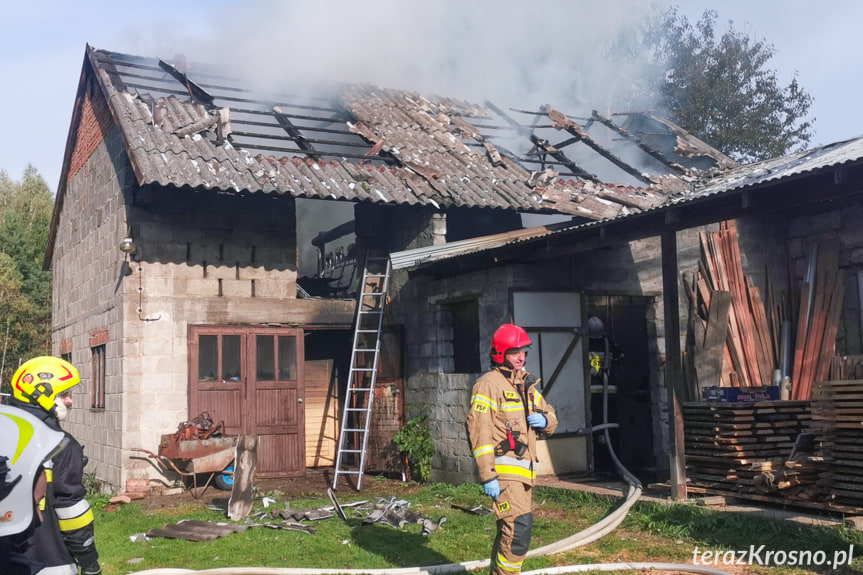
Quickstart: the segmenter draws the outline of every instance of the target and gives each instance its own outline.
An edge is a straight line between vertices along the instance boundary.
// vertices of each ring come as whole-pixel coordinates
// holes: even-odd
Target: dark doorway
[[[641,296],[586,296],[586,318],[597,316],[602,322],[612,350],[617,350],[609,371],[609,385],[617,389],[609,395],[608,421],[618,423],[620,428],[610,430],[613,449],[623,465],[643,481],[655,480],[655,467],[654,440],[648,354],[647,312],[652,304],[652,298]],[[604,443],[604,433],[594,433],[592,447],[595,472],[616,474],[612,460]],[[591,394],[591,421],[594,426],[603,422],[602,393],[594,390]]]

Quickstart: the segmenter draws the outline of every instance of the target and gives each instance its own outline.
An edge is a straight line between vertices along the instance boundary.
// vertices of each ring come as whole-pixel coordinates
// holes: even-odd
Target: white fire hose
[[[372,569],[350,569],[267,567],[230,567],[198,570],[175,568],[159,568],[136,572],[136,575],[347,575],[437,575],[468,572],[488,567],[491,559],[419,567]],[[593,427],[591,431],[600,431],[604,433],[605,442],[617,470],[630,487],[622,504],[614,511],[593,525],[566,538],[542,547],[530,550],[527,558],[556,554],[589,544],[612,532],[625,518],[629,510],[638,500],[642,492],[642,486],[639,480],[622,465],[613,449],[608,429],[618,427],[613,423],[608,423],[608,375],[604,373],[603,396],[603,424]],[[672,571],[700,575],[732,575],[725,571],[705,566],[656,562],[616,562],[614,563],[584,564],[552,567],[520,573],[523,575],[561,575],[594,571],[607,572],[630,570]]]

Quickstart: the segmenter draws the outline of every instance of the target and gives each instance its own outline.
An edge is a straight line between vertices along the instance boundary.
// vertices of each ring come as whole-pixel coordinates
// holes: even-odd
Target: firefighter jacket
[[[45,464],[48,479],[47,494],[40,504],[43,521],[24,545],[17,549],[15,561],[29,564],[32,573],[47,575],[77,575],[79,566],[86,573],[98,573],[98,557],[94,537],[94,516],[86,497],[86,489],[83,484],[83,470],[86,463],[82,446],[69,434],[64,431],[69,443],[67,447]],[[35,406],[23,404],[15,405],[42,419],[50,428],[62,431],[58,421],[54,416]]]
[[[519,481],[532,486],[535,478],[535,464],[538,460],[536,445],[537,434],[548,435],[553,433],[558,423],[554,409],[545,401],[535,381],[525,389],[525,378],[528,374],[523,370],[516,372],[503,366],[498,366],[479,378],[473,388],[467,423],[471,448],[483,483],[496,478]],[[544,413],[548,424],[544,430],[536,430],[527,425],[527,416],[535,412]]]

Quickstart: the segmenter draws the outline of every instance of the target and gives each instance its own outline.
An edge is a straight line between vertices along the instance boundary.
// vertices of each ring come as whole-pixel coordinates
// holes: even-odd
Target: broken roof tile
[[[673,173],[653,173],[643,189],[597,182],[590,187],[551,179],[533,190],[532,174],[551,165],[563,172],[576,163],[538,156],[529,159],[507,149],[518,140],[529,149],[533,126],[519,125],[491,103],[485,107],[460,100],[362,85],[340,85],[329,94],[315,97],[265,96],[222,74],[213,77],[211,68],[189,64],[183,69],[188,79],[213,98],[204,105],[195,101],[157,59],[120,54],[88,47],[88,58],[120,130],[138,182],[228,191],[269,192],[306,197],[414,205],[423,203],[442,210],[450,206],[491,207],[524,212],[575,214],[597,219],[627,210],[649,209],[666,198],[665,190],[684,190],[690,187]],[[548,105],[536,113],[546,115],[559,127],[586,135],[584,127]],[[229,118],[232,134],[217,134],[219,122]],[[591,140],[596,156],[614,157]]]

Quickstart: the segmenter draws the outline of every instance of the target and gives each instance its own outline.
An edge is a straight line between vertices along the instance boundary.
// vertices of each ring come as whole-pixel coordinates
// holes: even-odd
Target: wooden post
[[[671,229],[661,232],[661,247],[666,358],[665,373],[668,403],[669,447],[669,463],[671,494],[673,499],[686,499],[684,451],[684,430],[681,403],[685,398],[681,358],[679,296],[676,230]]]
[[[235,521],[241,520],[247,516],[251,510],[253,497],[252,490],[256,464],[257,437],[242,435],[238,438],[234,463],[234,481],[231,495],[228,502],[228,517]]]

